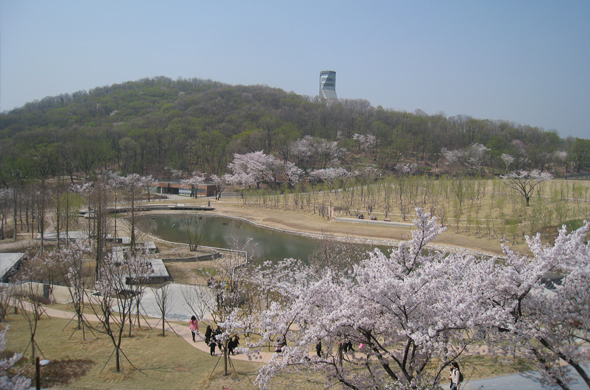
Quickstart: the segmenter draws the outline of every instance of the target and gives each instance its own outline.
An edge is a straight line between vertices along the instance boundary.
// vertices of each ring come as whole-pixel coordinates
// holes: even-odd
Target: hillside
[[[306,135],[338,142],[338,146],[349,151],[341,163],[347,167],[358,165],[374,165],[387,170],[402,162],[416,162],[423,171],[438,170],[444,150],[462,150],[478,143],[490,149],[485,165],[488,172],[499,172],[506,169],[500,155],[509,154],[517,159],[513,167],[546,169],[558,164],[571,171],[582,171],[590,165],[590,141],[577,139],[561,139],[557,133],[504,121],[492,121],[462,116],[427,115],[419,110],[413,113],[373,107],[367,100],[342,100],[330,103],[265,86],[232,86],[208,80],[174,80],[164,77],[157,77],[46,98],[0,114],[0,160],[3,184],[15,169],[30,177],[46,178],[60,174],[90,173],[99,168],[164,176],[164,167],[181,170],[186,173],[197,171],[222,174],[235,153],[246,153],[261,150],[289,160],[288,145]],[[377,143],[369,148],[363,148],[355,134],[376,136]],[[557,157],[558,151],[567,152],[567,161]]]

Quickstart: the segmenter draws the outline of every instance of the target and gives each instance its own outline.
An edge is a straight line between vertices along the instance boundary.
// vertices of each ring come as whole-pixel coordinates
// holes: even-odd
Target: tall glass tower
[[[321,99],[325,99],[329,100],[338,99],[335,88],[336,80],[336,71],[330,71],[326,70],[320,72],[320,79],[319,96]]]

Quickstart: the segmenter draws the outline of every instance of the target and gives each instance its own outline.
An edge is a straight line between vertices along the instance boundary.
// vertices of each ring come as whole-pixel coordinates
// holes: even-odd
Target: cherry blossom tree
[[[224,326],[243,327],[245,332],[258,332],[262,339],[249,345],[254,349],[279,339],[287,339],[288,345],[260,370],[257,383],[264,388],[278,372],[304,369],[324,374],[328,387],[338,383],[347,388],[427,389],[438,388],[443,370],[473,342],[486,342],[496,347],[520,346],[519,352],[538,365],[545,383],[568,389],[574,370],[590,388],[590,379],[582,363],[590,358],[590,245],[587,240],[590,223],[570,234],[563,227],[552,246],[542,243],[540,235],[527,240],[531,255],[519,255],[504,245],[504,258],[479,258],[461,253],[442,253],[429,249],[426,245],[444,230],[431,216],[418,209],[411,241],[401,243],[387,256],[378,250],[371,252],[366,260],[354,261],[349,265],[339,257],[339,267],[321,267],[321,261],[309,266],[298,260],[288,259],[274,266],[268,264],[261,266],[252,282],[280,297],[249,321],[226,319]],[[347,352],[341,347],[344,342],[360,343],[358,351]],[[563,275],[551,290],[546,287],[550,275]],[[324,352],[319,357],[312,352],[320,341]]]
[[[530,199],[540,183],[551,179],[554,177],[549,173],[534,169],[536,170],[522,170],[514,171],[506,175],[501,176],[505,184],[519,193],[525,198],[527,207],[530,206]]]
[[[310,181],[314,183],[321,182],[325,183],[331,192],[337,180],[346,178],[352,175],[345,169],[338,167],[339,168],[334,168],[318,169],[309,171],[308,174]]]
[[[252,325],[249,321],[253,317],[252,313],[260,307],[259,302],[261,295],[255,291],[257,286],[248,283],[249,275],[248,259],[252,260],[252,255],[247,249],[255,250],[255,245],[251,245],[251,238],[241,245],[235,238],[231,246],[235,249],[225,253],[219,258],[215,260],[215,267],[218,272],[214,275],[203,274],[208,280],[209,293],[216,299],[205,298],[204,302],[211,305],[208,309],[211,318],[222,333],[214,337],[223,346],[224,366],[224,374],[227,375],[229,366],[228,343],[231,338]]]
[[[217,199],[220,199],[223,192],[227,186],[228,184],[224,177],[220,177],[214,174],[213,173],[210,177],[210,178],[216,186],[216,195]]]
[[[183,173],[182,170],[177,170],[171,167],[166,166],[166,167],[162,168],[164,169],[164,173],[167,179],[168,180],[170,180],[172,178],[179,178],[181,177]]]
[[[242,188],[246,188],[252,185],[256,185],[258,187],[261,182],[266,181],[274,181],[274,176],[275,168],[279,162],[276,158],[270,155],[266,155],[263,151],[259,151],[245,154],[234,154],[234,160],[228,164],[228,168],[232,173],[224,176],[229,183],[242,186]]]
[[[279,339],[287,339],[288,345],[260,370],[257,383],[264,388],[273,376],[280,372],[304,368],[318,371],[325,376],[328,386],[339,383],[348,388],[428,388],[437,387],[445,367],[462,352],[471,341],[471,330],[478,325],[473,315],[480,294],[476,293],[471,281],[463,278],[463,270],[468,269],[475,260],[473,256],[462,256],[426,251],[426,245],[444,230],[432,217],[418,209],[417,228],[411,241],[402,243],[388,256],[378,250],[371,252],[366,260],[352,266],[352,271],[336,271],[327,266],[320,270],[293,259],[288,259],[275,266],[260,267],[257,282],[279,295],[281,299],[275,301],[251,322],[257,324],[261,338],[257,345],[264,345]],[[349,341],[362,347],[354,353],[344,352],[340,346]],[[320,341],[325,352],[320,356],[310,353]]]
[[[43,295],[39,293],[38,282],[45,280],[47,274],[44,265],[47,257],[45,253],[39,252],[27,260],[21,265],[17,275],[19,293],[15,302],[15,307],[18,307],[20,313],[26,321],[29,328],[30,339],[27,348],[31,346],[31,363],[34,364],[35,358],[39,354],[44,355],[35,338],[37,333],[39,322],[45,311],[42,305],[44,299]]]
[[[465,278],[482,281],[480,311],[488,316],[488,341],[498,346],[517,345],[526,358],[536,363],[542,374],[542,382],[568,389],[572,379],[571,372],[573,368],[590,389],[590,379],[587,371],[582,364],[590,358],[590,247],[586,239],[590,226],[587,221],[585,226],[569,234],[563,226],[551,247],[542,243],[540,234],[526,239],[532,256],[521,255],[504,246],[505,259],[500,262],[495,259],[484,261],[465,271]],[[547,284],[551,275],[563,275],[549,290]]]
[[[93,242],[95,247],[96,257],[95,276],[99,280],[103,260],[106,254],[105,248],[107,235],[109,230],[109,224],[111,220],[109,217],[108,206],[110,199],[111,190],[114,183],[109,177],[109,172],[104,172],[99,174],[94,182],[87,182],[81,185],[72,185],[72,191],[79,194],[84,198],[88,208],[88,232],[89,236],[94,238]]]
[[[114,202],[114,206],[115,210],[117,210],[119,198],[119,191],[124,185],[124,178],[115,172],[109,171],[105,173],[109,181],[109,185],[112,190],[112,193]],[[113,218],[114,232],[114,239],[117,240],[117,218]]]
[[[289,185],[294,186],[300,181],[303,175],[304,171],[291,162],[287,161],[283,162],[279,165],[279,172],[284,176],[287,181]]]
[[[515,160],[516,159],[512,156],[508,154],[503,153],[501,156],[501,158],[504,163],[506,167],[506,172],[507,172],[510,166]]]
[[[198,196],[198,189],[199,185],[202,185],[205,181],[205,176],[197,172],[193,172],[191,177],[190,178],[181,180],[181,184],[186,185],[190,185],[191,187],[191,191],[196,199]]]
[[[0,388],[8,390],[24,390],[29,388],[31,382],[28,378],[17,375],[10,377],[7,371],[13,366],[22,358],[22,354],[15,354],[11,357],[8,357],[0,360]],[[6,350],[6,334],[8,327],[0,332],[0,355]]]
[[[373,135],[369,134],[367,135],[363,135],[356,133],[353,136],[353,140],[357,141],[359,151],[363,151],[366,152],[373,148],[377,145],[377,138]]]
[[[416,171],[418,167],[417,164],[413,163],[397,163],[394,168],[398,174],[403,175],[408,175],[412,174]]]
[[[463,150],[448,150],[444,147],[442,150],[443,155],[447,161],[447,165],[458,165],[462,166],[466,169],[474,170],[481,174],[482,166],[486,156],[486,154],[490,149],[481,144],[476,143]]]
[[[553,158],[557,165],[563,164],[564,168],[564,174],[568,173],[567,172],[567,168],[568,154],[566,151],[557,151],[553,154]]]
[[[291,153],[300,163],[308,164],[315,168],[318,164],[321,168],[325,168],[328,166],[334,166],[339,164],[339,160],[344,154],[345,150],[338,147],[335,141],[332,142],[321,138],[317,138],[309,136],[305,136],[300,140],[291,144]]]

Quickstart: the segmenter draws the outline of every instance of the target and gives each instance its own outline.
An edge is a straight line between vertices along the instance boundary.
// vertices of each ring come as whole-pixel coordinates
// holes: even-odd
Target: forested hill
[[[428,115],[420,110],[412,113],[374,107],[366,100],[342,100],[328,103],[265,86],[232,86],[208,80],[157,77],[46,98],[0,115],[0,158],[2,182],[6,182],[6,176],[18,171],[43,178],[76,172],[87,174],[102,168],[162,176],[164,166],[189,173],[195,171],[223,174],[235,154],[262,150],[285,160],[289,160],[289,146],[306,135],[339,143],[337,147],[346,149],[350,153],[340,163],[347,167],[357,164],[368,164],[390,169],[400,162],[415,162],[423,171],[439,169],[444,150],[467,150],[474,145],[483,145],[490,149],[485,164],[488,172],[500,171],[504,165],[501,154],[508,154],[516,159],[514,167],[548,169],[559,159],[564,167],[574,170],[584,169],[589,163],[590,141],[577,139],[561,139],[557,133],[504,121],[481,120],[465,116]],[[375,136],[377,142],[364,149],[358,135]]]

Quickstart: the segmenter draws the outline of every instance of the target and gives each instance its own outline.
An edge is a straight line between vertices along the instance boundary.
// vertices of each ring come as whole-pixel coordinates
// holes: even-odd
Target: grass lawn
[[[88,341],[83,341],[81,331],[74,332],[74,324],[62,319],[43,317],[39,324],[36,340],[45,357],[51,361],[50,365],[42,367],[42,386],[46,387],[48,382],[64,387],[79,389],[218,389],[225,387],[231,389],[258,389],[253,383],[262,364],[232,360],[238,375],[223,376],[223,363],[222,359],[214,370],[219,356],[213,357],[192,347],[183,339],[170,332],[164,338],[155,330],[149,338],[150,328],[137,329],[133,338],[124,337],[121,348],[133,364],[133,367],[124,359],[124,373],[116,373],[114,357],[106,364],[113,350],[110,340],[106,335],[90,336]],[[30,338],[28,325],[21,315],[10,314],[6,325],[10,327],[7,333],[7,350],[24,353]],[[272,382],[271,389],[322,389],[323,382],[319,376],[309,378],[305,375],[282,375]],[[81,367],[85,365],[91,367],[86,374],[66,385],[59,382],[59,378],[72,378],[73,374],[62,367]],[[26,355],[19,364],[33,379],[34,367],[30,365],[31,353],[30,346]],[[89,359],[93,362],[82,362]],[[56,366],[63,368],[55,370]]]

